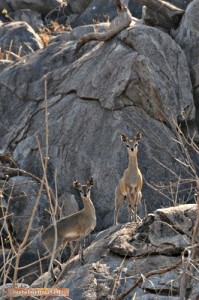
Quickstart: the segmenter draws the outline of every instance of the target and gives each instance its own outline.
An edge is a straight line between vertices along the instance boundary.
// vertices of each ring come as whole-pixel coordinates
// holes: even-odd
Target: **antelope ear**
[[[123,142],[127,142],[128,141],[128,137],[124,134],[121,134],[121,139]]]
[[[73,187],[78,188],[79,188],[80,184],[76,179],[73,183]]]
[[[141,132],[137,132],[136,137],[137,142],[138,141],[141,140],[142,136]]]
[[[93,178],[91,177],[89,182],[87,183],[91,186],[95,185],[94,184]]]

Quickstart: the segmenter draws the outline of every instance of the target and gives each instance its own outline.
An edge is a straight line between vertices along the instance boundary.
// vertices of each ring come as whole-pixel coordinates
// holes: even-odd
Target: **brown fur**
[[[96,216],[95,209],[90,197],[90,191],[93,184],[93,180],[92,177],[86,185],[82,185],[76,181],[73,184],[74,187],[78,189],[81,193],[81,197],[85,207],[81,210],[75,213],[65,217],[56,222],[57,234],[57,243],[55,249],[56,255],[60,248],[66,244],[66,242],[80,240],[80,260],[82,264],[84,262],[83,255],[83,249],[82,245],[85,237],[92,231],[93,231],[96,225]],[[43,243],[51,255],[53,252],[55,240],[55,229],[52,223],[43,233],[41,237]],[[55,278],[53,271],[51,271],[52,277]]]
[[[129,160],[128,164],[128,168],[124,172],[122,178],[120,179],[115,191],[115,207],[114,220],[114,224],[117,224],[118,215],[119,209],[123,202],[127,196],[129,203],[129,212],[131,220],[132,218],[132,208],[134,211],[134,220],[137,221],[137,204],[141,201],[142,193],[141,193],[143,181],[141,172],[138,166],[137,156],[138,150],[138,143],[141,138],[141,133],[137,133],[135,137],[132,140],[122,133],[121,138],[127,147]]]

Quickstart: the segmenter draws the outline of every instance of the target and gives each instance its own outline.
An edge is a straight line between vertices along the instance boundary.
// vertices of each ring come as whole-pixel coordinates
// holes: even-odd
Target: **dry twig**
[[[151,271],[144,275],[144,276],[145,279],[149,278],[149,277],[154,275],[163,274],[170,271],[174,269],[180,265],[182,261],[180,258],[176,263],[170,266],[156,270]],[[119,295],[114,298],[114,300],[121,300],[125,297],[136,288],[139,284],[143,282],[143,277],[141,274],[140,277],[125,291]]]

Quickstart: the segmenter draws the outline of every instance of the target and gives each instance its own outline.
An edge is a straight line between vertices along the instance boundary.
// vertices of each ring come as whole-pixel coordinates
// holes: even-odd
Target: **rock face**
[[[113,224],[114,191],[119,179],[127,165],[127,153],[120,140],[120,134],[125,133],[132,137],[137,131],[141,131],[144,137],[139,150],[138,157],[140,168],[145,179],[145,184],[143,190],[143,205],[140,212],[144,215],[144,204],[149,212],[161,206],[170,205],[172,198],[168,200],[149,188],[146,183],[160,185],[160,180],[166,184],[173,180],[169,169],[182,176],[186,173],[175,159],[184,160],[178,145],[174,140],[175,128],[172,120],[180,121],[182,112],[187,119],[192,119],[193,106],[188,66],[184,55],[179,46],[167,35],[156,29],[150,28],[134,21],[131,27],[125,30],[117,37],[105,43],[99,43],[89,52],[75,53],[76,41],[53,43],[40,52],[32,55],[28,61],[14,65],[0,74],[0,86],[1,90],[0,99],[2,116],[1,121],[1,145],[2,149],[12,148],[13,156],[21,168],[31,172],[40,177],[42,172],[39,160],[36,137],[38,137],[43,151],[45,147],[44,112],[44,81],[43,76],[48,73],[47,79],[49,120],[49,176],[50,184],[54,187],[54,171],[58,169],[58,177],[57,182],[59,196],[64,192],[73,193],[72,183],[75,178],[84,181],[93,176],[97,184],[93,190],[93,200],[96,207],[98,217],[97,228],[102,229]],[[127,213],[121,210],[121,221],[127,221]],[[93,43],[84,48],[92,47]],[[2,101],[6,98],[7,102]]]
[[[196,219],[197,209],[197,205],[183,205],[175,207],[157,210],[154,215],[149,215],[137,229],[131,222],[123,226],[119,225],[112,227],[97,235],[90,247],[86,248],[85,255],[86,264],[82,266],[79,265],[78,257],[76,257],[62,266],[63,270],[59,276],[57,287],[67,287],[70,291],[70,297],[77,300],[88,299],[116,299],[112,297],[118,295],[128,288],[140,277],[143,279],[140,282],[124,299],[131,299],[136,294],[137,299],[158,299],[153,295],[158,293],[159,300],[168,299],[168,295],[173,296],[171,299],[179,299],[180,288],[179,273],[182,267],[180,262],[181,253],[185,247],[189,246],[191,242],[192,230]],[[189,286],[186,297],[190,299],[196,299],[199,292],[199,288],[197,283],[197,270],[189,265],[190,271],[195,277],[189,278]],[[46,274],[33,283],[32,287],[40,287],[48,275]],[[156,274],[152,275],[147,278],[140,276],[145,276],[149,272],[157,270]],[[195,261],[196,269],[199,264]],[[199,241],[199,234],[196,239]],[[159,273],[160,269],[165,270]]]
[[[1,10],[6,9],[8,11],[12,10],[11,9],[11,6],[9,5],[7,0],[2,0],[0,3],[0,11],[3,11]]]
[[[7,184],[6,193],[10,199],[8,201],[8,212],[11,216],[11,222],[15,231],[17,238],[18,242],[22,242],[28,227],[29,222],[33,212],[33,207],[34,207],[39,190],[39,186],[30,179],[26,177],[22,176],[17,176],[10,179]],[[50,216],[48,212],[49,208],[49,203],[46,195],[42,195],[38,208],[37,208],[35,217],[32,225],[32,229],[30,233],[29,240],[33,239],[38,232],[42,227],[47,227],[50,223]]]
[[[8,60],[1,60],[0,63],[0,73],[2,71],[11,64],[12,64],[12,62]]]
[[[11,22],[13,23],[4,24],[0,26],[0,40],[1,50],[3,54],[4,52],[4,57],[2,58],[6,58],[6,54],[5,51],[10,51],[19,56],[20,57],[26,55],[35,51],[43,48],[43,44],[39,36],[34,31],[31,26],[24,22]],[[14,60],[15,60],[15,56],[11,54],[8,55]]]
[[[114,0],[80,0],[82,1],[74,0],[68,0],[68,6],[70,13],[74,14],[71,23],[72,27],[89,24],[93,24],[93,21],[97,22],[103,22],[108,20],[112,20],[117,14]],[[133,0],[125,0],[124,3],[127,4],[131,12],[132,16],[141,19],[142,17],[142,6],[139,1]],[[170,0],[169,2],[179,7],[180,8],[185,9],[192,0],[180,1],[182,0]]]
[[[196,123],[199,131],[199,89],[198,85],[199,81],[198,65],[199,61],[198,53],[199,49],[199,35],[198,37],[199,26],[197,21],[199,17],[199,1],[195,0],[189,4],[183,18],[180,26],[176,33],[175,38],[176,42],[180,45],[184,52],[186,56],[189,65],[193,89],[194,100],[196,109]]]
[[[78,76],[78,80],[73,82],[75,68],[71,69],[69,74],[66,73],[64,80],[67,84],[65,89],[77,91],[79,97],[99,100],[102,107],[111,110],[117,110],[129,106],[141,107],[149,116],[164,122],[171,121],[171,117],[180,118],[180,115],[185,109],[186,117],[189,118],[192,99],[190,79],[185,76],[189,67],[186,64],[184,55],[178,46],[165,34],[155,29],[133,22],[132,28],[125,30],[119,35],[119,39],[126,44],[122,47],[118,41],[107,43],[97,49],[89,57],[84,60],[80,60]],[[91,72],[87,72],[87,76],[85,78],[85,69],[90,69],[94,64],[98,72],[95,77]],[[182,93],[178,92],[178,80],[185,82]],[[175,64],[177,56],[180,61],[180,70]],[[101,59],[96,61],[95,52]],[[157,44],[160,39],[162,40],[161,44]],[[170,50],[173,55],[168,56]],[[178,100],[178,95],[182,97]],[[80,61],[84,61],[83,65]],[[183,96],[187,94],[187,98]]]
[[[187,0],[183,1],[179,0],[169,0],[165,2],[169,2],[174,5],[175,5],[180,8],[185,9],[186,9],[186,8],[190,2],[194,1],[192,0]]]
[[[90,3],[81,13],[79,12],[75,12],[78,14],[76,18],[73,19],[71,23],[72,27],[76,27],[81,25],[90,24],[95,23],[107,21],[110,17],[110,21],[111,20],[116,17],[117,13],[115,5],[113,0],[107,0],[109,1],[102,0],[98,1],[94,0],[95,1],[90,1]]]
[[[87,7],[91,1],[92,0],[80,0],[82,1],[74,0],[69,0],[68,3],[68,8],[69,8],[71,13],[76,14],[81,14]]]
[[[37,12],[38,11],[33,11],[30,9],[22,9],[14,12],[9,13],[9,15],[13,20],[18,21],[22,21],[27,23],[36,31],[37,31],[44,26],[44,24],[41,17],[41,13]]]
[[[13,10],[28,9],[34,10],[44,14],[49,12],[58,7],[58,6],[63,4],[63,0],[47,0],[49,1],[43,0],[7,0],[7,1],[12,8]]]

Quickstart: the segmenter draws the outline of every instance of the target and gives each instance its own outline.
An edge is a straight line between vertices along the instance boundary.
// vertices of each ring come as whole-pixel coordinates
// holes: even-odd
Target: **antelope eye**
[[[128,148],[130,148],[130,146],[128,145],[125,146]]]
[[[84,191],[80,190],[79,189],[80,193],[84,193],[82,192]]]
[[[135,146],[136,147],[139,145],[136,143]]]

